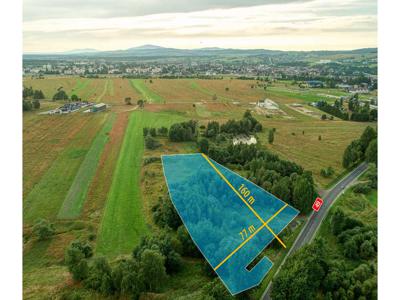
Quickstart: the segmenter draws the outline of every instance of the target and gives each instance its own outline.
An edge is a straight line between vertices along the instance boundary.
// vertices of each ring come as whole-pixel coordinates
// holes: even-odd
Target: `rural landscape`
[[[376,70],[376,48],[347,51],[252,53],[178,53],[148,46],[126,53],[88,53],[57,55],[24,55],[23,103],[23,294],[26,299],[263,299],[267,291],[271,299],[377,299],[377,141],[378,97]],[[275,264],[259,286],[232,297],[195,246],[170,200],[162,168],[161,155],[203,153],[295,207],[301,212],[280,235],[287,248],[274,241],[262,252]],[[311,207],[316,197],[335,192],[335,188],[339,189],[319,226],[308,233],[312,236],[307,244],[291,251],[316,216]],[[362,167],[350,183],[343,181]],[[150,51],[153,56],[143,56]]]

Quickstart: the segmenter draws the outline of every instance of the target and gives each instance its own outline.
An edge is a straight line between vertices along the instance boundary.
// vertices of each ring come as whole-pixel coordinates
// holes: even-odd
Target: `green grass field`
[[[144,98],[144,100],[145,100],[151,103],[165,103],[165,99],[160,96],[150,89],[145,85],[144,80],[140,79],[131,79],[130,82],[133,88],[137,90]]]
[[[96,251],[96,253],[111,256],[129,253],[139,241],[140,237],[149,233],[149,229],[144,219],[142,208],[142,201],[140,187],[140,171],[144,149],[143,126],[155,127],[168,126],[175,122],[183,120],[182,116],[167,114],[136,111],[131,114],[114,175],[112,179],[112,184],[108,195],[104,213],[99,230]]]
[[[29,193],[24,201],[24,223],[31,223],[40,218],[54,219],[56,216],[74,179],[77,172],[88,151],[95,136],[105,120],[106,115],[101,115],[87,116],[90,120],[77,135],[60,154],[40,180]]]
[[[80,214],[90,185],[94,175],[96,172],[98,163],[102,152],[105,145],[108,141],[108,134],[112,128],[115,118],[115,114],[109,114],[107,119],[102,129],[98,133],[84,159],[79,169],[59,211],[57,217],[61,219],[74,218],[78,217]]]

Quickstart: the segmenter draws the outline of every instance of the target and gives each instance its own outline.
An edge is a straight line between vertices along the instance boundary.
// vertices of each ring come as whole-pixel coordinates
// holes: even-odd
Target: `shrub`
[[[360,183],[353,186],[353,192],[360,194],[368,194],[371,190],[371,188],[368,183]]]
[[[36,236],[40,241],[49,239],[53,236],[55,232],[54,225],[48,221],[44,219],[39,219],[35,224],[33,227],[32,231],[34,236]]]
[[[145,137],[145,145],[147,149],[152,150],[156,149],[157,148],[162,145],[157,141],[157,140],[152,137],[148,135],[148,136]]]

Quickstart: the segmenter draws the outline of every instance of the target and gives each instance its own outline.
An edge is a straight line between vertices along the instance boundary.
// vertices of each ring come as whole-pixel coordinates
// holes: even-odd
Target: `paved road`
[[[345,177],[341,180],[333,187],[322,195],[324,202],[319,211],[320,212],[313,212],[308,219],[305,225],[285,258],[275,274],[276,275],[286,260],[286,258],[298,249],[307,244],[313,239],[319,227],[326,215],[329,209],[333,203],[344,190],[367,169],[368,165],[366,163],[362,163]],[[260,300],[267,300],[271,299],[269,295],[272,287],[272,282],[270,282],[263,294]]]

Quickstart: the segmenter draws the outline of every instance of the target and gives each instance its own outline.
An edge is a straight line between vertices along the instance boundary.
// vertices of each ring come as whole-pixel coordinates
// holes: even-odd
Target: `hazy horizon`
[[[122,49],[117,49],[103,50],[105,51],[113,51],[126,50],[130,49],[139,48],[143,46],[151,46],[163,48],[167,49],[190,50],[210,49],[215,48],[222,49],[245,50],[261,50],[284,51],[292,51],[296,52],[307,51],[353,51],[363,49],[374,49],[378,47],[365,47],[361,48],[343,49],[331,49],[327,50],[327,49],[303,50],[286,50],[278,49],[256,48],[251,49],[247,48],[233,48],[211,47],[205,47],[189,48],[167,47],[161,45],[149,44],[143,44],[141,45],[137,45],[130,47]],[[102,52],[102,50],[91,48],[75,48],[73,49],[68,49],[64,51],[54,52],[24,52],[23,54],[29,55],[40,54],[63,54],[71,52],[72,53],[76,51],[78,53],[84,53],[86,49],[88,53],[89,52]]]
[[[89,0],[84,2],[79,0],[24,0],[23,45],[24,53],[49,53],[62,52],[78,49],[95,49],[101,51],[124,49],[150,44],[168,48],[189,49],[212,47],[242,49],[259,49],[299,51],[320,50],[348,50],[377,47],[377,4],[375,0],[345,0],[340,2],[332,0],[285,0],[281,1],[241,0],[228,1],[224,0],[187,1],[181,0],[170,0],[166,6],[164,1],[154,0],[144,3],[139,1],[123,0],[117,3],[107,0]]]

